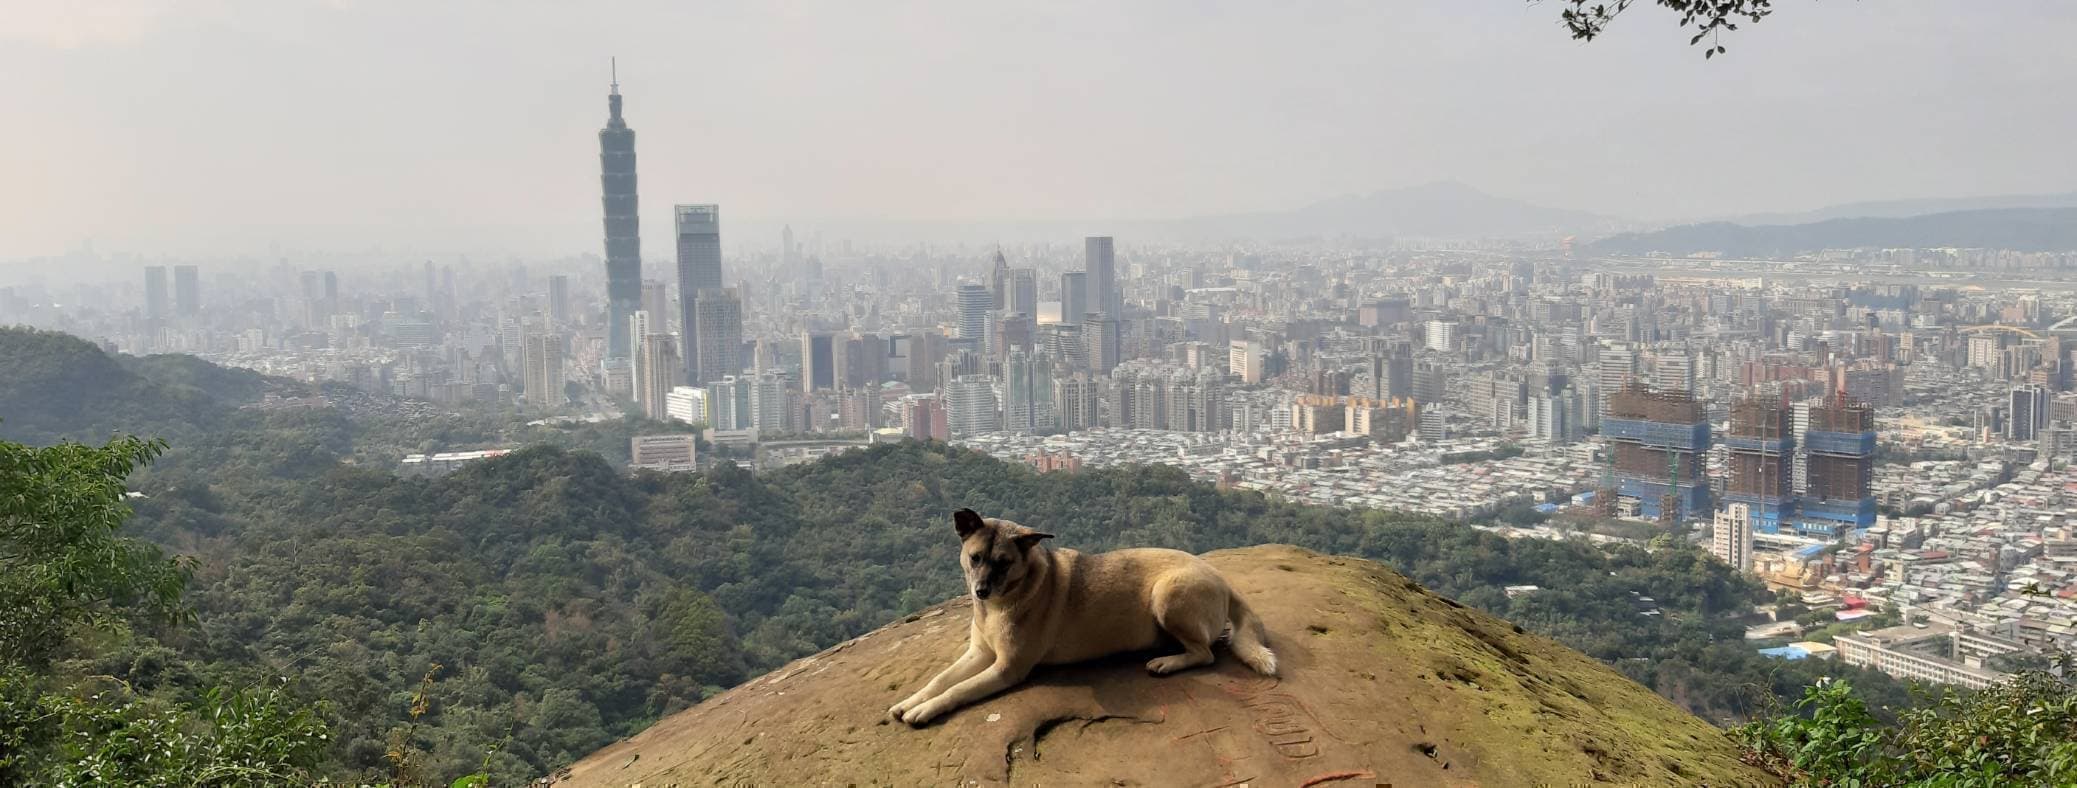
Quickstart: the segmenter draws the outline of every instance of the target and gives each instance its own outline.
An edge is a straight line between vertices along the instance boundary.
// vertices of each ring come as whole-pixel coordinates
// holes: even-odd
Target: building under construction
[[[1704,407],[1686,391],[1661,391],[1634,385],[1611,396],[1600,429],[1613,450],[1613,486],[1618,497],[1634,500],[1639,516],[1671,523],[1695,519],[1711,512],[1704,458],[1710,444],[1710,426]]]
[[[1836,537],[1850,530],[1868,529],[1875,523],[1876,507],[1871,484],[1876,439],[1872,407],[1837,392],[1821,404],[1809,408],[1803,436],[1807,480],[1805,492],[1798,504],[1795,529],[1808,535]]]
[[[1736,403],[1731,409],[1727,431],[1721,439],[1727,450],[1728,480],[1722,497],[1726,502],[1745,503],[1752,530],[1776,534],[1793,513],[1795,498],[1792,483],[1795,447],[1794,408],[1777,396],[1754,396]]]

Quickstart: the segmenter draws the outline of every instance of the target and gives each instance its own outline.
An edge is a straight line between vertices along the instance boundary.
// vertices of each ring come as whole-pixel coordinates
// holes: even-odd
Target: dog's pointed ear
[[[1020,549],[1027,550],[1037,545],[1042,540],[1054,538],[1053,534],[1035,531],[1028,531],[1017,535],[1014,539]]]
[[[955,529],[959,537],[964,539],[986,526],[984,520],[979,514],[970,509],[961,509],[953,515]]]

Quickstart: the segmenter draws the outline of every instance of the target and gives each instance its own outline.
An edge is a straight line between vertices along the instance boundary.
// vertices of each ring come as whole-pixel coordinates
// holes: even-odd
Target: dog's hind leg
[[[1214,659],[1211,646],[1224,630],[1225,618],[1223,591],[1218,597],[1212,593],[1219,590],[1188,577],[1182,578],[1166,578],[1159,581],[1153,595],[1156,620],[1160,627],[1181,645],[1184,653],[1152,659],[1147,664],[1147,670],[1154,675],[1164,675],[1211,663]]]

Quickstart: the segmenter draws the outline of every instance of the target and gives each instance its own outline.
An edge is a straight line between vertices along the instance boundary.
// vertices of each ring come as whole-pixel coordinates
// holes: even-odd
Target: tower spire
[[[609,66],[611,73],[611,91],[613,95],[618,95],[617,68],[617,56],[609,57]]]

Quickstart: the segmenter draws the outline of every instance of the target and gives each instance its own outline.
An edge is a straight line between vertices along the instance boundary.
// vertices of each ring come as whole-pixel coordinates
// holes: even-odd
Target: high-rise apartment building
[[[727,374],[707,384],[706,410],[707,422],[714,429],[728,431],[752,429],[754,412],[751,399],[753,382],[749,379]]]
[[[1045,390],[1044,399],[1050,399],[1051,380],[1046,375],[1046,367],[1034,356],[1022,351],[1015,351],[1009,354],[1003,365],[1003,413],[1002,430],[1015,433],[1031,433],[1040,428],[1037,404],[1042,396],[1039,392]]]
[[[960,375],[948,387],[951,432],[955,437],[1000,431],[1002,426],[995,389],[996,381],[991,375]]]
[[[1582,431],[1579,421],[1579,400],[1576,392],[1567,388],[1563,393],[1531,395],[1526,404],[1526,414],[1530,439],[1551,446],[1561,446],[1576,442],[1580,438]]]
[[[640,308],[641,271],[636,170],[635,134],[622,117],[623,101],[618,88],[617,63],[609,95],[609,120],[599,133],[608,297],[608,338],[607,359],[628,359],[634,351],[634,339],[629,333],[628,318]]]
[[[1749,505],[1740,501],[1728,504],[1714,516],[1711,553],[1718,558],[1741,572],[1751,572],[1753,564],[1753,521]]]
[[[1430,320],[1426,325],[1426,333],[1425,338],[1426,346],[1430,351],[1447,352],[1454,350],[1456,343],[1457,325],[1453,322],[1442,320]]]
[[[1244,384],[1258,384],[1264,380],[1264,355],[1262,347],[1253,341],[1243,340],[1233,340],[1229,343],[1228,366],[1228,373],[1241,379]]]
[[[1657,355],[1652,372],[1654,386],[1662,390],[1694,392],[1696,379],[1694,358],[1685,350],[1674,350]]]
[[[637,368],[637,381],[638,399],[646,417],[656,420],[668,419],[668,394],[682,379],[681,360],[676,348],[675,338],[671,334],[651,333],[642,338],[640,363]]]
[[[1065,431],[1077,431],[1099,426],[1101,418],[1100,388],[1097,382],[1085,373],[1076,372],[1069,375],[1055,378],[1053,382],[1053,397],[1059,428]]]
[[[775,372],[767,372],[753,377],[750,382],[749,393],[749,406],[751,414],[751,427],[765,434],[792,433],[800,430],[792,404],[798,401],[796,394],[789,389],[783,376]]]
[[[1599,416],[1602,421],[1607,418],[1614,395],[1631,386],[1636,379],[1636,352],[1627,346],[1603,347],[1599,353],[1596,370],[1596,379],[1600,396]]]

